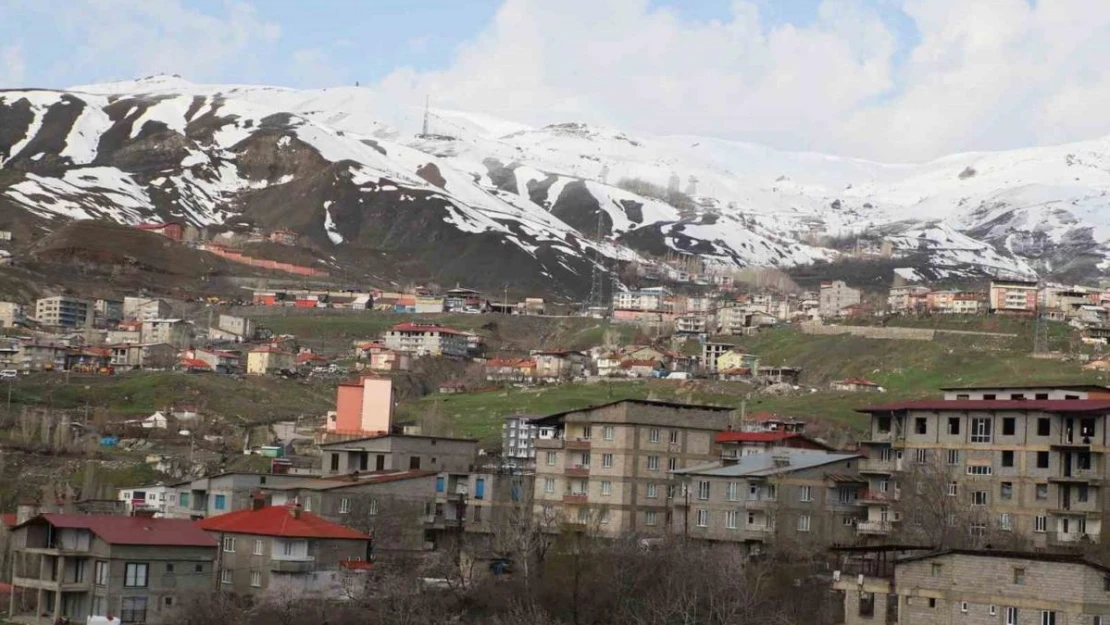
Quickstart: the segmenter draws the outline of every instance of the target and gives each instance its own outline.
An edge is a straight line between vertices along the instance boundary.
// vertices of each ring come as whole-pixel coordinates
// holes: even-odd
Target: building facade
[[[519,415],[511,415],[504,418],[502,425],[502,465],[523,468],[534,468],[536,455],[535,442],[540,428],[532,423],[532,418]]]
[[[989,312],[1007,314],[1036,314],[1038,307],[1038,283],[1034,281],[1008,280],[997,280],[990,283],[988,299]]]
[[[385,347],[393,350],[410,353],[417,356],[434,356],[467,357],[469,345],[466,335],[452,329],[432,324],[401,323],[394,326],[386,332],[383,341]]]
[[[26,321],[22,305],[12,302],[0,302],[0,327],[9,328],[24,324]]]
[[[834,318],[842,315],[845,309],[860,304],[862,294],[860,290],[852,288],[842,281],[822,282],[819,293],[819,315],[824,318]]]
[[[320,446],[323,460],[323,474],[328,476],[350,474],[355,472],[419,470],[468,472],[474,464],[478,453],[477,440],[424,436],[396,435],[385,435],[325,444]]]
[[[296,368],[296,359],[293,354],[271,346],[263,346],[255,348],[248,352],[246,374],[251,375],[265,375],[287,370],[292,370]]]
[[[35,315],[36,319],[43,325],[70,328],[92,327],[94,320],[94,304],[88,300],[69,296],[52,296],[36,300]]]
[[[187,349],[191,347],[194,336],[194,324],[181,319],[169,319],[158,318],[143,320],[141,330],[143,343],[163,343],[171,345],[178,349]]]
[[[188,596],[211,592],[217,542],[188,521],[102,515],[42,514],[16,526],[11,535],[13,585],[22,602],[13,602],[9,611],[13,620],[35,619],[45,616],[55,621],[60,618],[83,622],[87,617],[114,615],[124,623],[151,623],[170,622],[173,609]]]
[[[718,459],[719,453],[714,441],[715,434],[730,429],[733,411],[728,408],[677,404],[639,400],[624,400],[608,404],[539,418],[532,422],[542,430],[536,441],[536,474],[533,497],[536,512],[547,522],[595,532],[603,536],[622,536],[632,534],[664,534],[669,524],[668,499],[674,491],[670,472],[689,467],[704,465]]]
[[[1108,498],[1102,486],[1107,474],[1106,454],[1110,449],[1106,415],[1110,415],[1110,389],[1098,386],[1016,386],[1006,387],[946,388],[942,400],[909,401],[866,407],[860,411],[871,415],[871,437],[863,443],[869,457],[860,471],[870,479],[864,498],[868,509],[868,523],[859,525],[861,533],[888,535],[895,531],[905,534],[943,524],[975,542],[998,541],[1007,536],[1022,536],[1041,548],[1104,541],[1101,525]]]

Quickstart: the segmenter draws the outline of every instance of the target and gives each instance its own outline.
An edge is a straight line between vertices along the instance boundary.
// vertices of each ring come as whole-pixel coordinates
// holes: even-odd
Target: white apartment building
[[[535,441],[538,436],[539,428],[531,422],[531,417],[516,415],[505,417],[502,427],[502,459],[504,465],[522,468],[533,468],[535,463]]]
[[[0,327],[11,328],[21,324],[25,322],[23,307],[19,304],[12,302],[0,302]]]
[[[632,291],[619,292],[614,297],[614,309],[627,310],[662,312],[674,312],[674,295],[670,290],[664,287],[653,287]]]
[[[843,281],[823,282],[820,287],[819,298],[819,315],[824,318],[831,318],[841,316],[846,308],[859,304],[861,300],[862,291],[850,287]]]
[[[94,320],[94,304],[88,300],[69,296],[53,296],[37,299],[35,309],[35,317],[43,325],[71,328],[91,327]]]
[[[421,324],[406,322],[392,327],[383,337],[383,342],[388,349],[410,353],[417,356],[436,356],[467,357],[469,348],[469,340],[466,334],[436,324]]]

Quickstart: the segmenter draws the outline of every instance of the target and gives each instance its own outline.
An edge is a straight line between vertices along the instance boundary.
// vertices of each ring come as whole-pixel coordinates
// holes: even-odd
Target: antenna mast
[[[591,273],[591,287],[588,304],[588,312],[598,311],[602,308],[604,297],[603,290],[607,271],[604,265],[605,259],[601,251],[600,247],[603,237],[603,219],[605,212],[599,209],[596,236],[596,245],[594,257],[594,261]]]
[[[427,136],[429,133],[429,112],[430,96],[426,95],[425,109],[423,117],[422,136]]]
[[[1034,355],[1045,354],[1049,352],[1048,337],[1048,322],[1045,309],[1047,301],[1046,297],[1045,288],[1042,283],[1038,283],[1038,293],[1036,303],[1033,351]]]

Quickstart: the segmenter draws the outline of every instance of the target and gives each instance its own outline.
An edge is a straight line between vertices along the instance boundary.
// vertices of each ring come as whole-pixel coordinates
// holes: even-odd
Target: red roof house
[[[217,547],[216,541],[189,520],[103,515],[60,514],[42,514],[16,526],[15,529],[37,524],[48,524],[57,529],[85,529],[111,545],[183,547]]]
[[[197,527],[205,531],[230,534],[241,534],[287,538],[345,540],[370,541],[369,536],[353,529],[326,520],[295,505],[283,505],[279,506],[265,506],[233,512],[207,518],[196,522]]]

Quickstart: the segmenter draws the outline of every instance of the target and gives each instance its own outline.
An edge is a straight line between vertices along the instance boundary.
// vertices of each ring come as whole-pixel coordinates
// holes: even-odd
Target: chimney
[[[290,515],[295,519],[299,519],[301,515],[302,510],[302,506],[298,503],[293,506],[290,510]]]
[[[40,512],[39,504],[28,500],[17,505],[17,510],[16,515],[18,524],[22,524],[38,515]]]
[[[256,511],[260,510],[266,506],[266,502],[265,495],[257,492],[252,495],[252,510]]]
[[[776,455],[772,457],[773,465],[776,467],[783,467],[790,466],[791,463],[789,455],[782,454],[780,455]]]

